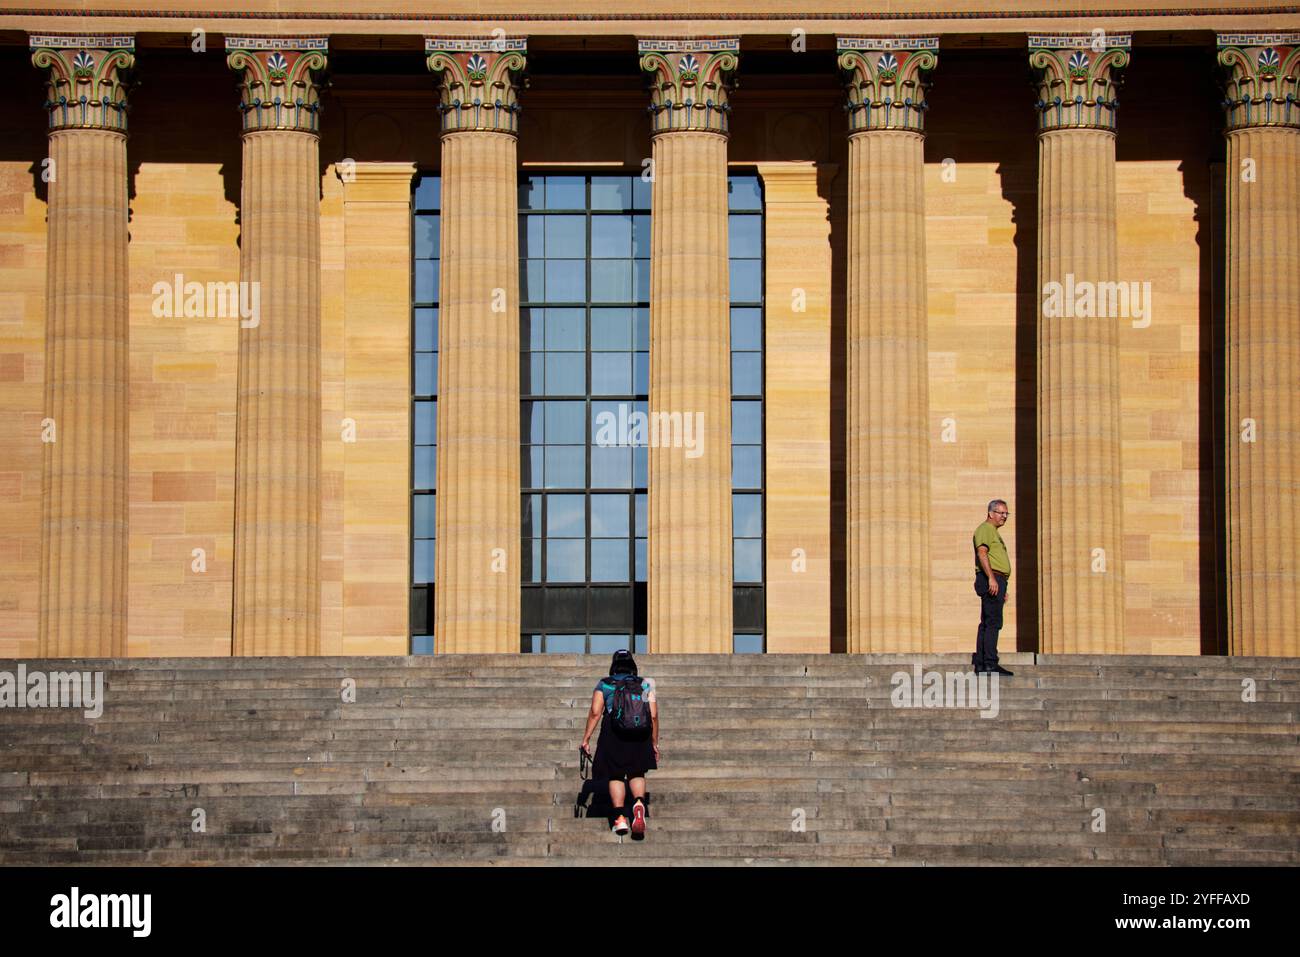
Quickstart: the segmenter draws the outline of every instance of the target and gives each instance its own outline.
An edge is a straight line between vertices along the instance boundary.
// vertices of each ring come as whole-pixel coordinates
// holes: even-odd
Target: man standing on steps
[[[1007,503],[999,498],[988,503],[987,519],[977,527],[973,536],[976,570],[974,589],[981,599],[981,616],[977,634],[976,648],[972,661],[977,674],[984,673],[1011,676],[1012,672],[999,666],[997,648],[998,635],[1003,623],[1003,613],[1011,568],[1007,549],[998,530],[1009,518]]]

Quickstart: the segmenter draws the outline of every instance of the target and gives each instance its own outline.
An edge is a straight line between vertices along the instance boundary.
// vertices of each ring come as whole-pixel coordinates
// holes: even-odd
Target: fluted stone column
[[[258,313],[241,321],[237,399],[234,558],[234,655],[310,655],[319,653],[320,559],[320,180],[318,136],[320,104],[314,75],[326,66],[327,38],[227,37],[228,65],[241,73],[242,167],[240,222],[241,281],[257,291]]]
[[[665,438],[670,429],[660,427],[659,446],[649,448],[648,507],[648,650],[659,653],[732,651],[733,598],[727,149],[730,76],[738,64],[738,39],[641,39],[639,43],[641,69],[650,74],[653,166],[649,407],[652,415],[677,416],[702,426],[695,450]]]
[[[937,65],[938,38],[838,39],[839,65],[846,83],[849,136],[847,264],[847,610],[847,649],[850,653],[931,651],[929,399],[923,155],[926,74]]]
[[[526,59],[525,39],[430,38],[425,40],[428,68],[440,76],[443,125],[441,164],[441,276],[440,281],[438,435],[435,570],[435,651],[439,653],[520,652],[520,453],[518,175],[516,143],[519,108],[516,94]]]
[[[1229,650],[1236,655],[1299,656],[1300,647],[1300,215],[1300,104],[1297,100],[1297,75],[1300,71],[1300,33],[1222,34],[1218,36],[1219,62],[1228,69],[1226,94],[1227,180],[1225,429],[1227,474],[1227,573]]]
[[[126,654],[128,539],[128,196],[126,143],[127,75],[134,62],[134,37],[35,35],[28,38],[34,66],[47,70],[48,172],[45,392],[41,572],[37,655],[42,657],[121,656]]]
[[[1040,616],[1039,650],[1046,653],[1121,653],[1124,649],[1124,604],[1121,554],[1123,542],[1118,322],[1129,320],[1113,315],[1107,288],[1096,284],[1139,278],[1120,276],[1117,261],[1115,162],[1116,72],[1128,63],[1129,35],[1111,34],[1097,42],[1092,35],[1030,36],[1030,61],[1038,76],[1039,158],[1038,481]]]

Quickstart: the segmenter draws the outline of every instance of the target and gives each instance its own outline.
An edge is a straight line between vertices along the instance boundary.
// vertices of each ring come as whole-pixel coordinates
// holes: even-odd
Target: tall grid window
[[[609,653],[621,647],[646,650],[646,620],[648,448],[633,435],[638,417],[649,412],[650,184],[636,175],[536,174],[520,179],[521,382],[521,651]],[[755,175],[729,176],[733,453],[732,457],[735,651],[763,651],[763,223],[761,186]],[[440,188],[437,176],[422,176],[414,193],[413,268],[412,653],[433,653],[438,294]]]
[[[737,652],[764,652],[764,583],[763,356],[764,228],[761,183],[755,175],[730,175],[728,188],[731,331],[733,570],[733,650]]]
[[[438,353],[438,311],[440,248],[440,178],[428,175],[419,178],[413,197],[412,253],[413,257],[413,358],[412,377],[413,401],[412,510],[411,514],[412,552],[411,649],[413,654],[431,654],[434,649],[434,595]]]
[[[634,417],[648,412],[649,364],[650,185],[634,175],[528,175],[520,183],[521,318],[522,604],[522,651],[608,653],[623,647],[645,650],[645,632],[648,449],[628,443]]]

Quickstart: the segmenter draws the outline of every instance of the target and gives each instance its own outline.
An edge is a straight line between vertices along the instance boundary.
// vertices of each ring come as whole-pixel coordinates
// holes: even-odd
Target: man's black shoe
[[[1003,676],[1011,677],[1015,673],[1004,668],[999,665],[989,670],[989,673],[994,673]]]

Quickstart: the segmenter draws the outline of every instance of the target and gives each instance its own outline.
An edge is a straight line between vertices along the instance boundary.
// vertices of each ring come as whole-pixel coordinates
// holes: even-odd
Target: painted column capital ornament
[[[1297,96],[1297,75],[1300,71],[1300,32],[1282,33],[1251,33],[1217,34],[1218,62],[1225,70],[1225,98],[1222,104],[1226,112],[1226,132],[1249,127],[1281,127],[1300,128],[1300,100]]]
[[[44,105],[49,114],[49,129],[53,131],[65,129],[99,129],[125,133],[127,129],[127,97],[131,84],[131,71],[134,65],[134,37],[130,35],[99,35],[31,34],[28,39],[33,65],[47,70],[47,97]]]
[[[845,110],[848,114],[850,134],[871,130],[898,130],[924,132],[924,116],[928,106],[924,93],[929,88],[928,75],[937,65],[938,37],[892,37],[884,38],[836,37],[837,61],[846,90]]]
[[[440,37],[425,39],[426,62],[429,70],[441,76],[439,109],[444,133],[463,131],[492,131],[518,135],[519,112],[518,91],[528,83],[525,74],[527,38]]]
[[[641,70],[648,74],[651,102],[647,110],[651,117],[652,136],[660,133],[679,131],[704,131],[727,135],[729,131],[730,92],[735,86],[733,75],[738,66],[739,38],[638,38],[638,51]]]
[[[242,129],[244,133],[277,130],[319,133],[320,99],[320,74],[327,65],[328,37],[226,37],[227,66],[242,73],[239,108],[243,119]]]
[[[1028,43],[1030,65],[1034,72],[1038,99],[1035,105],[1040,133],[1063,129],[1092,129],[1116,132],[1117,92],[1121,82],[1120,71],[1129,64],[1132,34],[1108,34],[1098,29],[1091,34],[1030,35]]]

